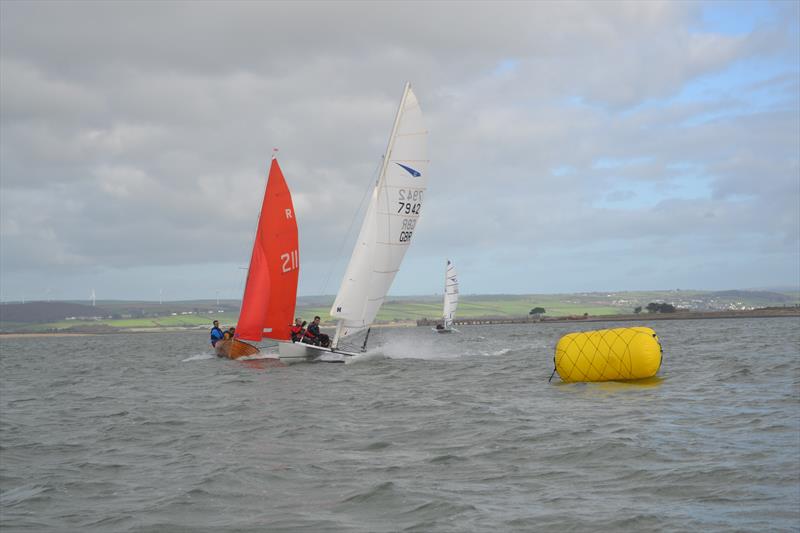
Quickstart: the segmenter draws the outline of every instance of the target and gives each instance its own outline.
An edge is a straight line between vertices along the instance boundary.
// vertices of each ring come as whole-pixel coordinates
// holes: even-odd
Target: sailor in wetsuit
[[[320,333],[319,326],[320,320],[320,316],[315,316],[313,322],[309,324],[304,336],[302,342],[315,345],[317,346],[328,347],[330,343],[329,336],[325,334]]]
[[[213,326],[210,332],[210,342],[213,348],[216,344],[216,343],[223,339],[223,332],[219,327],[219,323],[218,319],[213,321]]]

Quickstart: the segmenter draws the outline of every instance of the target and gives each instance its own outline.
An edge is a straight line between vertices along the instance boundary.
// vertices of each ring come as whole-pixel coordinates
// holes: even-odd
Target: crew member
[[[213,348],[216,344],[216,343],[223,339],[223,333],[219,326],[219,320],[213,320],[213,326],[210,332],[210,342]]]
[[[303,338],[304,343],[312,344],[318,346],[328,347],[330,343],[329,336],[325,334],[320,333],[319,326],[320,320],[320,316],[315,316],[311,324],[309,324],[307,329]]]
[[[302,340],[303,336],[303,330],[307,322],[301,320],[298,316],[295,320],[294,325],[290,327],[291,336],[292,342],[298,342]]]

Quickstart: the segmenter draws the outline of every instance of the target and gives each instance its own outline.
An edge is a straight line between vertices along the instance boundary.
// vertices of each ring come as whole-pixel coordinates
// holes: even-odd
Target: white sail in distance
[[[450,329],[453,324],[456,308],[457,310],[459,289],[456,269],[449,259],[446,266],[444,299],[443,308],[443,325],[445,329]]]
[[[370,202],[345,274],[330,313],[337,322],[337,332],[332,346],[337,346],[340,339],[367,327],[372,323],[389,290],[412,239],[422,209],[427,182],[427,145],[428,133],[418,101],[409,84],[406,84],[390,137],[379,177],[372,193]]]

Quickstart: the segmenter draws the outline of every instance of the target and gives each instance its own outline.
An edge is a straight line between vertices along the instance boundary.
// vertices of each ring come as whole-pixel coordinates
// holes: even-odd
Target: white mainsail
[[[352,255],[330,313],[338,322],[332,348],[337,348],[340,339],[367,327],[372,323],[392,283],[410,243],[421,211],[427,180],[427,143],[428,133],[418,101],[409,84],[406,84],[379,175]]]
[[[458,295],[459,293],[456,269],[450,260],[448,260],[446,268],[444,297],[443,310],[443,325],[446,330],[452,328],[455,313],[458,303]]]

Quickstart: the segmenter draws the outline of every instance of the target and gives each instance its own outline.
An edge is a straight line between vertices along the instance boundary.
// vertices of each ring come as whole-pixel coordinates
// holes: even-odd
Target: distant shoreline
[[[769,318],[792,317],[800,317],[800,308],[787,308],[784,310],[780,309],[737,311],[690,312],[660,313],[653,313],[616,315],[590,316],[585,318],[581,317],[578,321],[632,321],[645,319],[656,320],[686,320],[709,319],[740,318]],[[576,319],[555,319],[546,321],[572,322]]]
[[[785,308],[770,308],[740,311],[736,310],[724,311],[624,314],[616,315],[599,315],[532,318],[528,317],[477,317],[455,321],[455,325],[464,326],[468,325],[539,324],[622,322],[637,322],[667,320],[699,320],[737,318],[767,318],[800,317],[800,307],[789,307]],[[0,339],[48,337],[76,337],[115,334],[137,334],[200,331],[204,332],[205,328],[194,326],[184,328],[173,326],[169,327],[137,328],[122,328],[111,330],[75,332],[65,331],[35,332],[0,332]],[[415,321],[400,321],[372,324],[373,328],[432,327],[440,321],[427,319]],[[332,329],[333,325],[325,324],[322,329]]]
[[[532,318],[528,317],[478,317],[453,321],[455,325],[486,325],[531,323],[529,324],[558,323],[645,321],[652,320],[688,320],[738,318],[767,318],[800,317],[800,307],[787,307],[785,308],[771,308],[748,310],[678,312],[670,313],[650,313],[607,315],[598,315]],[[418,326],[434,326],[441,321],[423,319],[416,322]]]
[[[80,337],[100,335],[102,333],[87,333],[55,332],[32,332],[28,333],[22,332],[16,333],[10,332],[8,333],[0,333],[0,339],[9,338],[18,338],[49,337]]]

